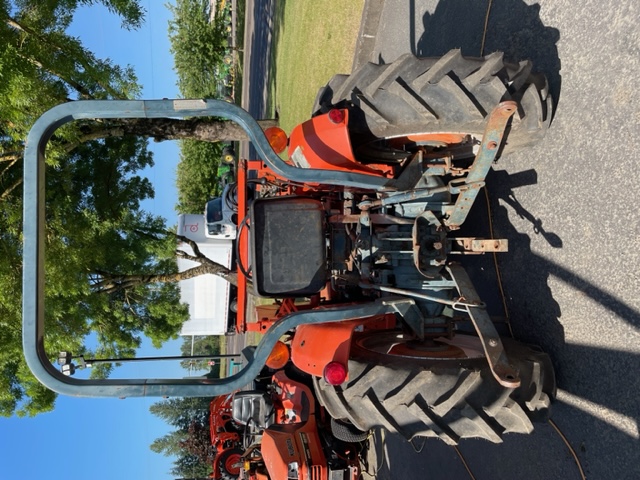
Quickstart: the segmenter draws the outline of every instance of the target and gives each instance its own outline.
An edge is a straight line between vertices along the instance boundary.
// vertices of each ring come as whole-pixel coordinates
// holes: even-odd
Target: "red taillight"
[[[328,112],[328,116],[331,121],[332,122],[336,124],[342,123],[345,119],[345,115],[343,110],[335,109],[333,109]]]
[[[336,386],[342,384],[346,379],[347,375],[347,371],[346,366],[339,362],[334,361],[327,364],[324,369],[323,376],[326,382],[332,385]]]

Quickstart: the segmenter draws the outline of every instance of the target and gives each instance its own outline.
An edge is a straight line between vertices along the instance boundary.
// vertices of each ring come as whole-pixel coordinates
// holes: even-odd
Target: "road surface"
[[[564,0],[367,0],[366,20],[354,62],[390,62],[407,51],[422,56],[438,56],[458,47],[467,57],[501,51],[514,60],[532,59],[537,70],[546,73],[556,105],[554,120],[545,141],[536,147],[501,158],[487,181],[496,237],[510,239],[510,252],[499,257],[509,314],[516,338],[539,345],[550,354],[556,367],[559,390],[552,417],[574,450],[588,479],[640,479],[640,374],[640,222],[638,212],[640,193],[636,179],[640,154],[640,104],[635,89],[640,73],[640,10],[636,0],[621,0],[604,8],[597,0],[584,0],[578,4]],[[581,479],[581,474],[565,442],[550,424],[542,424],[530,435],[507,435],[500,446],[481,441],[465,441],[458,447],[475,479]],[[381,479],[471,479],[457,452],[436,439],[411,445],[390,435],[378,436],[369,471]],[[247,31],[254,45],[246,54],[251,90],[244,97],[253,116],[263,116],[265,85],[251,83],[265,76],[274,3],[257,0],[252,4],[253,26]],[[490,258],[469,266],[473,277],[485,279],[482,293],[490,304],[500,305]],[[479,230],[487,227],[486,205],[479,202],[472,216]]]
[[[640,103],[635,89],[640,73],[640,10],[636,0],[622,0],[604,11],[600,2],[589,0],[578,3],[561,0],[524,1],[520,0],[369,0],[376,24],[370,25],[368,42],[355,61],[390,62],[408,51],[420,56],[439,56],[456,47],[466,56],[479,56],[489,6],[484,52],[502,51],[512,60],[532,60],[537,70],[546,73],[557,108],[547,138],[538,146],[500,159],[488,182],[496,236],[509,239],[510,252],[499,257],[510,316],[516,338],[537,344],[551,354],[556,369],[559,390],[552,417],[574,448],[588,479],[640,479],[640,446],[638,426],[640,415],[640,278],[640,222],[638,212],[640,193],[635,180],[640,154]],[[573,457],[556,431],[549,425],[542,425],[530,436],[507,436],[502,446],[478,441],[465,441],[459,447],[476,479],[581,478]],[[431,479],[470,478],[456,452],[436,441],[427,441],[419,455],[407,444],[388,436],[384,445],[387,460],[382,464],[377,478]],[[471,273],[484,275],[492,269],[490,262]],[[484,205],[479,205],[473,218],[480,219]]]

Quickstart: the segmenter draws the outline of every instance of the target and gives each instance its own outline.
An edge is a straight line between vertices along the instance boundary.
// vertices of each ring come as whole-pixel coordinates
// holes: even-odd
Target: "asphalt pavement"
[[[271,57],[275,8],[275,0],[247,0],[245,11],[244,60],[242,66],[243,78],[241,106],[257,119],[263,119],[267,116],[266,112],[269,80],[269,65]],[[241,158],[257,158],[255,151],[249,142],[241,142],[239,152]]]
[[[640,197],[636,179],[640,154],[640,105],[635,84],[640,75],[640,6],[636,0],[623,0],[608,4],[593,0],[576,3],[565,0],[367,0],[353,66],[367,61],[388,63],[408,51],[420,56],[439,56],[456,47],[469,57],[501,50],[513,61],[532,59],[535,70],[546,73],[555,102],[555,114],[547,137],[537,146],[500,158],[487,180],[495,237],[509,239],[511,251],[498,257],[510,317],[516,339],[539,345],[553,357],[559,389],[552,418],[576,454],[587,479],[640,479],[640,273],[640,221],[637,213]],[[436,439],[412,443],[378,432],[368,471],[379,479],[581,479],[579,468],[561,435],[549,424],[539,424],[531,435],[507,435],[501,445],[475,440],[462,441],[457,452]],[[500,303],[495,283],[492,262],[485,259],[469,266],[474,279],[482,279],[489,303]],[[273,1],[254,1],[254,26],[267,22],[253,38],[268,41]],[[487,206],[479,201],[470,217],[480,233],[488,227]],[[251,62],[265,63],[264,44],[260,46]]]
[[[500,158],[487,183],[496,237],[509,239],[511,251],[498,257],[515,338],[537,344],[550,354],[556,369],[559,391],[552,418],[573,448],[588,479],[640,479],[640,375],[640,288],[639,217],[640,193],[635,180],[640,154],[640,103],[634,87],[640,75],[640,9],[636,0],[624,0],[605,6],[600,2],[489,0],[368,0],[364,18],[376,23],[361,27],[361,34],[368,35],[355,55],[354,67],[366,61],[386,63],[409,51],[419,56],[439,56],[456,47],[466,56],[480,56],[487,22],[483,54],[502,50],[510,60],[533,60],[535,70],[546,73],[555,102],[555,116],[546,138],[538,146]],[[479,441],[464,441],[459,448],[476,479],[582,478],[567,446],[553,426],[542,424],[529,436],[507,436],[501,446]],[[378,450],[386,454],[378,459],[377,477],[413,479],[470,478],[457,452],[433,439],[416,446],[387,435]],[[480,228],[486,206],[480,203],[472,216]],[[472,272],[475,278],[491,274],[490,262]]]

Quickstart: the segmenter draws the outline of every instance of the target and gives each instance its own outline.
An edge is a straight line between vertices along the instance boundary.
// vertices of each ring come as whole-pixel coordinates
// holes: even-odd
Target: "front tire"
[[[239,464],[241,461],[242,450],[237,448],[226,450],[220,454],[216,460],[219,464],[220,476],[221,480],[237,480],[239,476],[240,470]]]
[[[330,422],[332,435],[339,440],[348,443],[357,443],[365,441],[369,436],[369,432],[362,431],[349,422],[342,421],[331,418]]]

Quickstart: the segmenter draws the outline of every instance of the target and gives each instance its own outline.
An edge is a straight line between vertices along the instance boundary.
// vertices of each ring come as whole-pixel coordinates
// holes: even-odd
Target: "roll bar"
[[[236,390],[248,384],[258,375],[277,340],[285,333],[299,325],[330,322],[368,317],[379,314],[397,312],[397,308],[389,305],[389,299],[355,306],[338,307],[294,313],[280,320],[265,334],[257,348],[253,359],[238,373],[225,379],[199,378],[175,379],[124,379],[88,380],[72,378],[64,375],[53,366],[45,351],[44,298],[45,147],[56,129],[69,122],[82,119],[135,118],[159,118],[216,116],[233,120],[246,130],[260,158],[277,174],[297,182],[309,182],[377,190],[386,190],[386,179],[352,172],[308,169],[297,168],[282,161],[273,151],[259,125],[248,113],[235,105],[217,100],[175,100],[94,100],[71,102],[54,107],[39,118],[31,130],[27,139],[24,161],[24,197],[23,306],[23,350],[28,365],[40,382],[55,392],[77,396],[101,396],[118,397],[141,396],[217,396]]]

